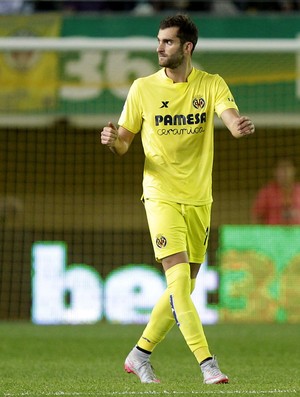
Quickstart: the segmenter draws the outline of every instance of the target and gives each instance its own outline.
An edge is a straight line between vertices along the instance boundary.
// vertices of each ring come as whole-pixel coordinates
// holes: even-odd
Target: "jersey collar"
[[[172,79],[171,79],[166,75],[165,68],[163,68],[160,70],[160,74],[162,78],[166,83],[174,85],[172,84],[174,84]],[[177,83],[175,84],[185,84],[190,82],[194,79],[195,75],[196,72],[194,67],[193,67],[191,72],[188,77],[187,82]]]

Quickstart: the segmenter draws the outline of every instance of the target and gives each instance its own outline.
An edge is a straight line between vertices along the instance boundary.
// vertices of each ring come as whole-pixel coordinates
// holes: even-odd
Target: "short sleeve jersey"
[[[193,68],[187,82],[175,83],[167,76],[163,68],[152,75],[135,80],[130,89],[118,124],[135,134],[141,132],[142,141],[145,157],[143,184],[144,199],[155,199],[193,205],[204,205],[212,202],[213,133],[214,127],[214,112],[220,117],[223,111],[229,108],[237,109],[234,99],[225,81],[218,75],[213,75]]]

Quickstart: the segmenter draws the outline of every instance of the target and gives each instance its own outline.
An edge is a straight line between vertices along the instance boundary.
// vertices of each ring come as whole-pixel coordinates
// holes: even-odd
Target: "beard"
[[[183,52],[182,51],[178,51],[178,52],[170,56],[164,56],[160,55],[159,60],[159,66],[164,67],[170,69],[175,69],[179,67],[182,63],[184,58]]]

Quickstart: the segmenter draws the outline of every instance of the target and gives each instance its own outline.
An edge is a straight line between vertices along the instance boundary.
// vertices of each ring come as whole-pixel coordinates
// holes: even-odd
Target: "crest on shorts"
[[[161,235],[162,234],[156,236],[156,244],[158,248],[164,248],[167,244],[167,240],[165,236]]]

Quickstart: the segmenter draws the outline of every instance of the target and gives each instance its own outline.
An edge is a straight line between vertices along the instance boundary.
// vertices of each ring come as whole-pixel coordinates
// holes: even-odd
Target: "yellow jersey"
[[[216,112],[219,117],[223,111],[229,108],[237,109],[234,99],[225,81],[217,74],[213,75],[193,68],[188,78],[187,82],[175,83],[167,76],[164,68],[151,75],[135,80],[130,89],[118,124],[135,134],[140,132],[145,156],[143,183],[143,194],[145,199],[152,199],[165,200],[183,204],[198,205],[204,205],[212,202],[213,135],[214,127],[214,113]]]

